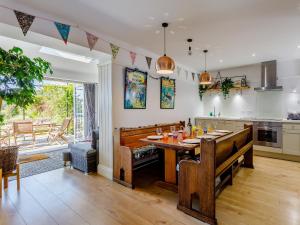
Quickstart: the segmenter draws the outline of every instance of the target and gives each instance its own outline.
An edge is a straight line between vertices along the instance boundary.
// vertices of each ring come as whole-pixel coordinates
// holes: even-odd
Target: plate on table
[[[163,138],[163,136],[161,135],[154,135],[150,136],[147,136],[147,139],[152,140],[158,140]]]
[[[168,136],[173,136],[173,133],[168,133]]]
[[[183,143],[190,144],[199,144],[200,142],[200,140],[198,139],[186,139],[182,141]]]
[[[198,139],[214,139],[215,137],[216,136],[208,135],[202,135],[195,137]]]
[[[224,133],[216,132],[209,132],[208,135],[215,136],[220,136],[224,135]]]
[[[230,133],[232,131],[226,130],[215,130],[215,132],[220,133]]]

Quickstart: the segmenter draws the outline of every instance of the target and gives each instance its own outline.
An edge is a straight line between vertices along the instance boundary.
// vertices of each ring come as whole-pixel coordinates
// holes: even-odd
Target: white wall
[[[277,67],[278,85],[283,85],[283,91],[261,92],[257,92],[252,89],[260,86],[260,64],[246,66],[223,70],[220,71],[222,76],[227,76],[246,75],[251,89],[242,92],[241,96],[239,92],[231,92],[230,98],[224,100],[222,94],[206,94],[203,98],[201,116],[208,116],[209,112],[213,111],[213,107],[216,106],[216,113],[221,112],[221,116],[228,117],[249,117],[272,118],[286,118],[288,112],[300,112],[300,59],[284,61],[277,61]],[[214,76],[217,74],[214,71]],[[298,93],[293,93],[295,91]]]
[[[133,127],[145,125],[150,125],[158,123],[176,122],[177,121],[183,120],[187,121],[191,116],[193,122],[193,118],[200,115],[200,99],[198,95],[198,87],[196,77],[194,82],[189,74],[188,80],[183,70],[179,76],[176,74],[170,75],[170,78],[176,78],[176,86],[175,109],[173,110],[160,109],[160,80],[152,79],[148,74],[147,97],[147,104],[146,109],[136,110],[138,109],[124,109],[124,74],[125,66],[132,68],[138,68],[139,70],[146,71],[154,77],[159,77],[155,72],[155,61],[153,60],[150,72],[148,69],[145,58],[138,57],[135,64],[136,65],[132,66],[128,54],[129,53],[121,52],[112,66],[112,76],[113,98],[113,124],[114,128],[125,127]]]

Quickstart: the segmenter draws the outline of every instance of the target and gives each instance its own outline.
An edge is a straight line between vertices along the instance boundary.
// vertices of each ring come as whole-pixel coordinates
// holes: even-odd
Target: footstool
[[[70,143],[68,146],[70,150],[71,156],[71,164],[73,168],[77,169],[86,173],[92,172],[96,172],[97,170],[97,151],[91,147],[91,143],[89,142],[80,142],[76,143]]]

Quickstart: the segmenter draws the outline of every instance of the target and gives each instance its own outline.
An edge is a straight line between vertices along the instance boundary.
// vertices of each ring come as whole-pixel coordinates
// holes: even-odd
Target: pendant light
[[[189,38],[188,40],[187,38],[188,46],[189,44],[188,49],[188,55],[191,56],[192,54],[192,48],[191,47],[192,39]]]
[[[175,68],[175,64],[173,59],[170,57],[166,55],[166,36],[165,31],[168,26],[168,23],[163,23],[162,26],[164,30],[164,55],[159,58],[156,63],[156,70],[158,74],[170,74],[174,73]]]
[[[211,76],[207,71],[206,57],[208,50],[204,50],[203,53],[204,51],[205,59],[205,71],[202,73],[201,74],[199,79],[199,83],[202,85],[210,85],[212,82],[212,78]]]

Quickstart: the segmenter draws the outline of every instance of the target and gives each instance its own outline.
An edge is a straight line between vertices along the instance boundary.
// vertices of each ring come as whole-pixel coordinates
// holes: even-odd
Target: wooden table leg
[[[166,148],[165,150],[164,148],[165,164],[165,182],[173,184],[176,184],[176,179],[177,181],[176,174],[176,151],[172,149]]]

